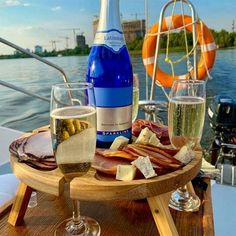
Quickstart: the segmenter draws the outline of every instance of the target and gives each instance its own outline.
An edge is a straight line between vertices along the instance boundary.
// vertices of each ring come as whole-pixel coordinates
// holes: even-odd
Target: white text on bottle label
[[[119,53],[122,48],[123,47],[125,46],[125,42],[123,33],[115,29],[110,29],[112,30],[104,31],[97,31],[94,42],[94,45],[102,45],[106,47],[116,53]]]

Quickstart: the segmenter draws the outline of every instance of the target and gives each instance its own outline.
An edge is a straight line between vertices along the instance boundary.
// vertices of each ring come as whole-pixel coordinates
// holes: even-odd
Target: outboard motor
[[[215,165],[219,169],[221,174],[218,182],[225,184],[236,185],[236,101],[232,97],[224,95],[219,95],[214,97],[214,98],[208,109],[208,114],[210,122],[210,126],[211,126],[215,134],[215,138],[212,145],[211,154],[211,159],[212,157],[211,163]]]

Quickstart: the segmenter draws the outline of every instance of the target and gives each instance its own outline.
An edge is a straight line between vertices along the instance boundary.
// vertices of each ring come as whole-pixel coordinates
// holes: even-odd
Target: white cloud
[[[21,6],[27,7],[31,5],[30,3],[24,3],[19,0],[5,0],[4,2],[0,3],[0,6],[10,7]]]
[[[21,5],[21,2],[17,0],[6,0],[5,3],[6,6],[17,6]]]
[[[53,11],[60,11],[61,10],[61,6],[57,6],[50,9]]]

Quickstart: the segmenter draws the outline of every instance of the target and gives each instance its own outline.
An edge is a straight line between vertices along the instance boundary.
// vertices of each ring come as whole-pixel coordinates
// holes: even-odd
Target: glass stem
[[[71,235],[84,235],[84,233],[86,230],[86,228],[82,220],[81,221],[79,202],[78,200],[72,200],[73,202],[73,210],[72,223],[67,225],[66,230]]]
[[[180,196],[184,199],[188,199],[189,197],[189,193],[187,189],[187,186],[185,185],[183,186],[178,188],[178,190],[180,194]]]
[[[78,200],[73,200],[73,221],[74,225],[78,225],[82,224],[80,216],[80,204]]]

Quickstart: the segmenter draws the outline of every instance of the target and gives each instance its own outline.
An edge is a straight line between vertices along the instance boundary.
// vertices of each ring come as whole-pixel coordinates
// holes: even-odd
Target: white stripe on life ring
[[[151,57],[143,59],[143,64],[145,65],[149,65],[154,63],[154,57]]]
[[[177,79],[186,79],[186,75],[181,75],[177,77],[179,78]]]
[[[171,16],[166,17],[164,18],[165,20],[166,25],[168,30],[174,29],[175,28],[173,22],[173,17]]]
[[[217,48],[215,42],[211,42],[213,43],[209,43],[207,44],[201,45],[201,50],[202,52],[206,52],[214,50]]]

